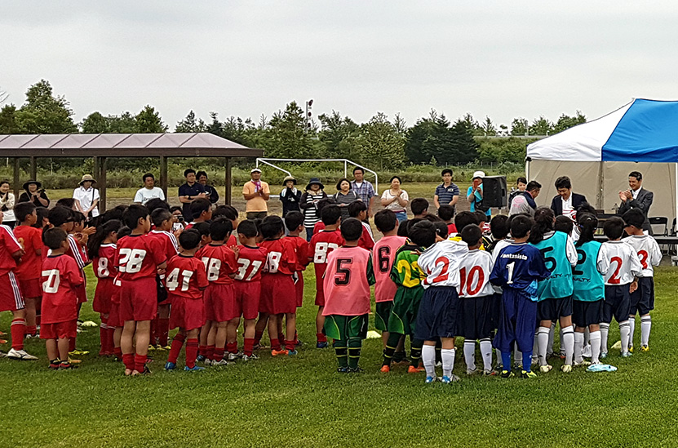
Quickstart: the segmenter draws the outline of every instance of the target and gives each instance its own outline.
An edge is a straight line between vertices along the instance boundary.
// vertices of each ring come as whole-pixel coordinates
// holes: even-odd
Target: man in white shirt
[[[135,195],[134,199],[134,203],[145,205],[149,200],[156,198],[163,200],[165,200],[165,196],[163,191],[160,187],[155,187],[155,180],[153,174],[148,173],[143,176],[144,187],[138,190]]]
[[[98,205],[100,198],[98,189],[93,188],[93,184],[97,182],[91,175],[87,174],[82,176],[79,188],[75,189],[73,193],[73,198],[75,201],[75,208],[82,213],[88,218],[93,218],[99,216]]]

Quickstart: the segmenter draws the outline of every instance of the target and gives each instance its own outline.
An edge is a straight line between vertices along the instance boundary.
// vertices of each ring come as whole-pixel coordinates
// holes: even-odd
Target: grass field
[[[465,379],[463,361],[458,350],[455,371],[463,381],[452,385],[425,385],[423,374],[409,375],[401,366],[386,375],[379,373],[381,342],[377,339],[366,340],[361,361],[364,374],[337,374],[333,351],[314,349],[314,282],[312,269],[306,272],[305,306],[299,311],[299,338],[306,343],[296,358],[272,358],[263,350],[260,360],[197,373],[162,371],[165,355],[156,354],[150,377],[124,378],[121,364],[92,355],[85,356],[81,368],[68,372],[48,372],[43,341],[27,340],[26,349],[41,358],[37,363],[0,360],[3,433],[0,437],[1,447],[71,446],[144,447],[211,446],[330,446],[345,447],[438,446],[541,447],[608,446],[678,446],[678,430],[675,417],[678,406],[678,389],[674,370],[676,338],[678,331],[678,270],[660,267],[657,274],[657,309],[654,313],[650,352],[623,359],[614,352],[608,360],[620,370],[611,374],[591,374],[579,369],[568,375],[559,372],[560,361],[556,362],[554,371],[533,380],[474,377]],[[94,353],[98,350],[98,328],[88,328],[78,337],[78,344]],[[99,322],[89,303],[83,309],[82,318]],[[10,313],[2,313],[0,329],[9,332]],[[95,285],[88,267],[90,301]],[[610,345],[619,338],[614,324],[610,336]]]

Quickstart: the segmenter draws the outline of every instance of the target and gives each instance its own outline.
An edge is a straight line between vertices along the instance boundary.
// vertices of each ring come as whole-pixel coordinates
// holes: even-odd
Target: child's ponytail
[[[531,230],[529,241],[530,243],[535,244],[540,242],[544,239],[544,235],[548,232],[553,231],[554,220],[555,218],[554,213],[550,208],[544,207],[538,207],[535,212],[534,220],[535,222]]]
[[[117,232],[122,226],[122,221],[115,219],[106,222],[98,227],[96,232],[88,240],[87,246],[88,248],[88,258],[91,260],[98,256],[100,247],[108,236],[113,232]]]

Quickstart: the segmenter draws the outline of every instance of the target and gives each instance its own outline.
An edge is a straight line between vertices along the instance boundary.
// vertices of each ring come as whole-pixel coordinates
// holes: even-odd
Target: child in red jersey
[[[69,249],[68,239],[65,231],[59,228],[53,228],[45,231],[43,239],[46,245],[50,248],[51,252],[42,265],[42,287],[43,291],[42,302],[42,315],[41,338],[46,340],[46,349],[50,361],[49,369],[69,369],[73,367],[68,359],[69,341],[77,332],[78,300],[76,295],[75,288],[84,282],[76,263],[72,258],[64,255]]]
[[[181,247],[181,252],[173,257],[167,264],[166,287],[173,308],[170,325],[174,328],[178,327],[179,331],[173,340],[165,370],[175,370],[177,359],[185,339],[186,341],[186,364],[184,370],[189,371],[201,371],[205,368],[196,365],[198,346],[198,333],[205,322],[205,311],[202,291],[208,286],[207,274],[205,272],[205,267],[200,259],[194,256],[199,249],[200,235],[196,230],[188,230],[181,233],[179,240]]]
[[[301,212],[295,211],[291,211],[284,216],[285,224],[289,232],[284,241],[290,244],[296,253],[297,262],[293,276],[295,282],[296,304],[298,308],[303,305],[304,285],[303,272],[309,263],[308,243],[305,239],[300,237],[300,233],[304,230],[304,216]],[[295,332],[295,344],[298,344],[297,334]]]
[[[365,221],[368,215],[367,210],[367,205],[361,201],[356,201],[348,205],[349,216],[357,219],[362,222],[363,227],[362,234],[359,240],[358,246],[368,250],[372,250],[375,244],[373,233],[370,224]]]
[[[151,220],[155,228],[149,232],[148,236],[164,253],[168,260],[179,253],[179,249],[177,240],[175,236],[171,231],[173,225],[174,219],[170,211],[164,208],[157,208],[151,214]],[[155,277],[158,294],[158,314],[152,323],[151,342],[148,349],[164,350],[169,349],[168,342],[170,305],[165,288],[163,283],[164,275],[159,275]]]
[[[41,239],[42,231],[32,226],[37,222],[36,206],[29,202],[18,203],[14,208],[15,216],[19,224],[14,230],[14,234],[25,253],[15,271],[26,306],[26,337],[35,337],[37,333],[36,313],[42,294],[40,278],[41,265],[42,261],[41,256],[43,244]]]
[[[117,261],[114,257],[113,263],[108,265],[114,267],[116,270],[116,274],[113,280],[113,285],[111,293],[111,305],[107,325],[113,329],[113,351],[116,361],[122,361],[121,337],[124,323],[120,316],[120,295],[121,283],[119,277],[119,272],[116,265]],[[131,230],[126,226],[122,226],[117,232],[117,239],[120,239],[131,234]],[[117,257],[117,244],[115,257]]]
[[[111,310],[112,298],[115,290],[114,281],[117,274],[115,263],[115,258],[117,250],[116,244],[118,237],[117,232],[123,224],[118,220],[111,220],[99,226],[98,230],[88,241],[89,258],[93,260],[94,275],[98,278],[92,309],[99,313],[101,318],[100,331],[100,356],[110,356],[114,354],[114,335],[115,327],[108,325],[108,320]]]
[[[358,366],[361,350],[362,340],[366,338],[370,308],[370,285],[375,283],[370,252],[358,246],[363,227],[359,220],[350,217],[341,224],[341,233],[346,242],[342,247],[335,250],[327,257],[327,270],[324,277],[324,287],[326,303],[323,312],[325,318],[325,334],[334,339],[333,345],[336,353],[340,373],[357,372],[362,371]]]
[[[210,202],[208,199],[200,198],[202,199],[197,199],[190,204],[191,213],[194,219],[186,226],[186,230],[192,228],[198,223],[203,222],[209,222],[212,218],[212,207]]]
[[[157,313],[157,292],[155,278],[158,273],[164,273],[167,262],[164,252],[147,236],[151,225],[148,209],[144,206],[133,204],[123,213],[123,221],[132,231],[130,235],[118,240],[118,248],[117,263],[121,285],[120,290],[120,317],[124,322],[121,345],[125,367],[125,375],[136,375],[149,372],[146,365],[148,347],[150,340],[150,323]]]
[[[261,223],[260,230],[264,240],[260,245],[268,250],[267,258],[264,268],[261,285],[260,312],[269,315],[268,324],[269,337],[271,341],[271,355],[275,356],[283,354],[296,355],[294,334],[296,329],[296,300],[292,275],[296,267],[296,256],[292,247],[283,241],[284,227],[282,219],[277,216],[267,216]],[[285,314],[286,327],[285,349],[282,349],[279,339],[280,328],[282,323],[277,315]]]
[[[341,222],[341,211],[339,207],[335,205],[329,205],[322,208],[321,214],[321,218],[325,228],[315,233],[314,234],[309,245],[309,254],[313,262],[316,275],[316,298],[315,303],[318,307],[316,319],[316,326],[317,348],[326,348],[328,345],[325,333],[323,332],[324,320],[323,308],[325,305],[325,298],[323,290],[323,276],[327,267],[326,262],[327,256],[334,250],[343,244],[344,241],[338,229]]]
[[[259,358],[253,352],[254,345],[258,344],[263,334],[263,326],[260,332],[256,330],[256,319],[259,312],[259,307],[261,291],[261,273],[267,258],[268,250],[257,246],[257,238],[259,234],[255,221],[250,220],[239,222],[237,230],[240,242],[237,262],[239,266],[238,272],[235,278],[236,303],[244,320],[244,344],[242,360],[246,361]]]
[[[225,245],[225,241],[232,230],[232,222],[224,218],[219,218],[210,223],[210,233],[211,243],[203,247],[197,252],[196,257],[203,262],[209,284],[204,293],[206,323],[201,330],[208,333],[206,341],[207,345],[205,365],[222,366],[237,359],[237,329],[239,325],[240,312],[237,308],[235,297],[235,288],[233,279],[237,271],[237,252]],[[224,359],[226,347],[228,351],[228,359]]]
[[[238,227],[238,211],[233,206],[229,205],[220,205],[215,208],[212,213],[212,218],[213,220],[219,217],[223,217],[227,219],[231,222],[233,230]],[[236,238],[232,233],[228,238],[225,244],[229,247],[237,246],[238,243]]]
[[[86,277],[83,268],[92,262],[87,258],[86,247],[88,236],[94,233],[95,229],[94,227],[85,228],[85,217],[80,211],[72,211],[72,215],[71,219],[72,223],[71,229],[68,233],[69,250],[66,254],[73,257],[80,269],[80,273],[83,278],[84,283],[75,287],[76,294],[78,298],[78,316],[83,303],[87,302],[86,283]],[[88,351],[76,349],[76,338],[70,339],[70,353],[74,355],[85,355],[89,353]]]

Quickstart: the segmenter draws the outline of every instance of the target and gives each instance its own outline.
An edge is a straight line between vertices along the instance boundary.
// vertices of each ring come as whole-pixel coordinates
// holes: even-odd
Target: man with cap
[[[246,219],[262,219],[266,217],[268,209],[267,204],[270,195],[270,191],[268,183],[261,181],[261,171],[258,167],[251,170],[251,180],[246,183],[243,187],[243,196],[246,201]]]
[[[485,208],[482,204],[483,198],[483,187],[482,183],[485,176],[485,173],[482,171],[475,171],[473,175],[472,181],[472,185],[468,187],[467,194],[467,199],[470,204],[470,212],[483,211],[489,217],[491,216],[491,212],[489,208]]]
[[[99,216],[98,205],[100,198],[98,189],[94,189],[93,185],[97,181],[89,174],[84,174],[80,182],[80,186],[74,190],[72,197],[75,201],[74,205],[76,210],[81,212],[87,219]]]
[[[37,207],[49,207],[50,201],[45,192],[42,188],[42,184],[35,180],[30,180],[23,184],[23,189],[26,191],[21,194],[19,198],[19,202],[31,202]]]
[[[300,207],[304,215],[304,226],[306,229],[306,239],[310,242],[315,224],[320,221],[320,215],[318,211],[318,202],[322,199],[327,198],[327,195],[324,191],[324,186],[318,178],[311,178],[300,200]]]
[[[282,214],[283,218],[289,211],[300,211],[300,206],[299,206],[302,193],[295,186],[297,183],[296,179],[292,176],[286,176],[283,182],[284,189],[280,192],[279,198],[281,201],[283,210]]]
[[[183,211],[182,211],[185,222],[192,222],[193,220],[192,214],[190,209],[191,207],[191,203],[198,199],[206,198],[207,196],[203,185],[197,182],[196,181],[196,171],[189,168],[184,171],[184,175],[186,179],[186,183],[180,186],[178,192],[180,202],[183,204]]]

